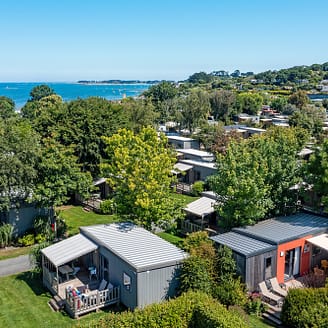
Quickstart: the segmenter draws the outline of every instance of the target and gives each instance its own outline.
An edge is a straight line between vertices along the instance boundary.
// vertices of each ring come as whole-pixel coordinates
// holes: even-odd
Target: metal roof
[[[167,135],[167,137],[169,141],[172,140],[181,141],[183,142],[196,141],[195,139],[185,137],[179,136],[177,136]]]
[[[307,243],[308,242],[328,251],[328,234],[321,234],[321,235],[307,239]]]
[[[86,237],[81,234],[76,235],[71,237],[49,246],[41,250],[42,253],[57,267],[69,262],[79,257],[89,253],[97,249],[98,247],[96,244]]]
[[[217,202],[211,198],[206,197],[202,197],[197,200],[190,203],[187,206],[184,210],[189,213],[202,217],[210,214],[214,212],[215,211],[214,206]]]
[[[210,157],[214,159],[214,155],[215,154],[204,151],[196,149],[195,149],[189,148],[191,149],[177,149],[177,152],[185,154],[187,154],[200,157]]]
[[[328,218],[312,214],[301,212],[293,215],[266,220],[258,223],[252,226],[248,226],[240,228],[235,228],[232,230],[244,235],[273,244],[280,244],[314,234],[325,232],[328,228]]]
[[[184,160],[180,160],[180,162],[188,164],[195,166],[201,167],[205,167],[211,169],[216,169],[216,164],[212,162],[204,162],[193,160],[188,160],[182,159]]]
[[[97,243],[103,246],[132,266],[139,272],[177,264],[181,263],[188,255],[183,251],[167,241],[146,230],[131,223],[115,223],[107,225],[97,225],[80,228],[81,232],[85,234]]]
[[[182,172],[185,172],[193,168],[193,166],[191,165],[189,165],[181,163],[177,162],[179,163],[174,164],[174,168],[171,172],[174,174],[178,174]]]
[[[210,237],[213,241],[221,245],[225,245],[230,248],[235,252],[245,256],[246,257],[250,257],[267,252],[274,250],[276,246],[245,236],[235,232],[226,233]]]

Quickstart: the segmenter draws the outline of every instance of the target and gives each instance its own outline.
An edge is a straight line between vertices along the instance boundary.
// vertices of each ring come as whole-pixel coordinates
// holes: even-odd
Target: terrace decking
[[[94,311],[109,305],[119,303],[120,299],[120,288],[113,286],[109,281],[106,288],[102,290],[99,289],[100,283],[99,279],[90,279],[89,273],[85,270],[80,272],[72,279],[67,280],[58,284],[58,291],[53,281],[50,285],[48,280],[48,287],[52,286],[51,289],[56,296],[57,294],[64,303],[66,311],[73,317],[76,318],[81,315],[89,312]],[[50,278],[53,275],[49,272],[46,272],[46,276]],[[44,270],[48,271],[46,267]]]

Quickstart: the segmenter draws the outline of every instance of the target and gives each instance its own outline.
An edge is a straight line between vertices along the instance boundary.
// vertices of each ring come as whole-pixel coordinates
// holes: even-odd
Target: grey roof
[[[175,136],[167,135],[167,137],[170,142],[170,140],[183,141],[181,142],[195,141],[195,139],[185,137],[179,136]]]
[[[164,267],[181,263],[188,255],[183,251],[167,241],[144,229],[130,223],[114,223],[107,225],[97,225],[80,228],[81,232],[85,234],[97,243],[103,246],[128,263],[139,272],[142,271]]]
[[[252,226],[248,226],[240,228],[235,228],[232,230],[244,235],[273,244],[280,244],[309,235],[325,232],[328,228],[328,218],[317,215],[305,213],[301,212],[293,215],[266,220],[258,223]]]
[[[57,267],[69,262],[79,257],[89,253],[97,249],[98,247],[96,244],[86,237],[81,234],[76,235],[71,237],[49,246],[41,250],[42,253]]]
[[[245,236],[235,232],[226,233],[210,237],[213,241],[221,245],[225,245],[230,248],[235,252],[243,255],[246,257],[250,257],[270,251],[275,249],[276,246]]]
[[[171,172],[174,174],[178,174],[182,172],[185,172],[193,168],[193,166],[191,165],[181,163],[177,162],[179,163],[174,164],[174,168]]]
[[[214,155],[215,154],[204,151],[196,149],[177,149],[177,152],[189,155],[192,155],[200,157],[210,157],[214,159]]]
[[[201,191],[201,196],[208,197],[206,198],[211,198],[215,200],[219,199],[218,198],[218,196],[215,192],[211,191],[203,191],[202,193]]]
[[[212,162],[205,162],[193,160],[189,160],[183,159],[184,160],[180,160],[179,162],[191,165],[195,167],[204,167],[215,170],[216,168],[216,164]]]
[[[211,198],[206,197],[202,197],[190,203],[184,208],[185,211],[192,214],[202,217],[206,215],[208,215],[214,212],[215,211],[214,206],[217,202]]]

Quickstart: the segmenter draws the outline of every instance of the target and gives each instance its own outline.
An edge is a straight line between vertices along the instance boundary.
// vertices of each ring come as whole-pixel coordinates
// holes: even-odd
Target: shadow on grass
[[[38,296],[46,294],[50,294],[44,287],[42,284],[42,277],[41,273],[34,271],[27,271],[29,272],[24,272],[17,275],[16,278],[18,280],[24,281],[32,290],[35,294],[36,295]]]

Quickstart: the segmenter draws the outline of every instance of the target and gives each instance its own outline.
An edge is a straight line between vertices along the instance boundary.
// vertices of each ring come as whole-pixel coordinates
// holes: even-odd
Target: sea
[[[93,96],[101,97],[110,100],[118,100],[127,97],[137,97],[149,88],[153,84],[144,84],[140,83],[134,84],[113,84],[91,83],[85,83],[87,84],[80,83],[40,82],[0,82],[0,96],[5,96],[12,99],[15,103],[16,109],[22,108],[26,103],[30,97],[30,93],[33,88],[38,85],[45,84],[52,88],[56,93],[62,97],[64,101],[71,101],[80,98],[84,99]]]

